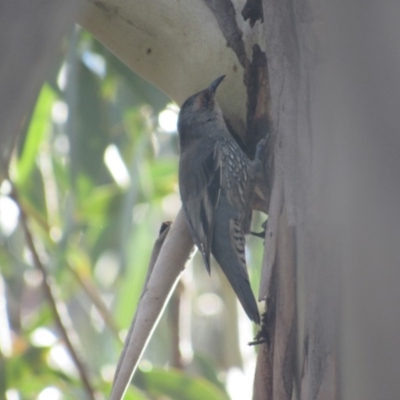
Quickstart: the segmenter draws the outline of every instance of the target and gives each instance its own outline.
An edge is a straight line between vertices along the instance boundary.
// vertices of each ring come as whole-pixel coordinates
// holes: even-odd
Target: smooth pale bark
[[[400,114],[398,110],[398,100],[400,96],[400,25],[397,18],[400,13],[400,3],[389,1],[368,4],[354,0],[340,1],[330,4],[326,11],[331,16],[328,32],[331,38],[330,69],[325,69],[325,75],[318,74],[325,84],[326,91],[320,92],[322,110],[332,112],[323,118],[320,108],[314,107],[315,132],[323,132],[315,150],[316,158],[315,168],[320,170],[313,190],[314,198],[318,198],[326,217],[323,228],[327,228],[328,235],[322,238],[325,248],[338,249],[333,253],[325,250],[326,268],[339,270],[340,282],[331,279],[332,273],[327,270],[322,288],[328,301],[333,294],[334,284],[339,284],[340,312],[336,329],[339,346],[339,367],[340,399],[395,399],[399,397],[400,348],[399,344],[400,318],[398,307],[400,300],[400,214],[398,208],[400,196],[399,174],[400,166]],[[330,236],[334,238],[333,246],[328,245]]]
[[[192,94],[203,89],[217,77],[226,73],[226,79],[218,90],[217,97],[229,120],[239,133],[244,131],[246,116],[246,94],[243,82],[243,69],[235,54],[227,45],[214,15],[205,2],[194,0],[179,2],[172,0],[151,1],[143,0],[127,1],[100,0],[88,2],[87,12],[81,16],[79,23],[103,43],[109,47],[113,53],[135,71],[158,87],[179,105]],[[247,42],[254,43],[254,32],[249,30],[252,40]]]
[[[182,208],[170,228],[167,236],[154,260],[154,266],[151,265],[151,271],[148,276],[140,299],[137,307],[137,311],[128,334],[120,359],[116,373],[110,400],[116,400],[122,398],[129,384],[135,370],[156,326],[163,311],[183,269],[193,247],[193,242],[188,231],[185,217]]]

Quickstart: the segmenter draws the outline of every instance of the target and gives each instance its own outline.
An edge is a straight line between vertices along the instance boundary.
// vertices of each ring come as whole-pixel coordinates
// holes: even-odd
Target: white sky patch
[[[161,129],[166,132],[168,133],[172,133],[177,132],[177,123],[178,119],[179,109],[175,104],[169,103],[166,108],[159,113],[158,118],[158,123]]]
[[[55,226],[52,226],[49,231],[51,239],[55,242],[59,242],[61,240],[62,236],[62,232],[60,228]]]
[[[5,236],[10,236],[14,231],[18,223],[19,214],[19,210],[17,205],[12,199],[7,196],[0,196],[0,228],[2,232]]]
[[[0,189],[0,194],[7,195],[9,195],[11,193],[12,189],[11,182],[6,179],[5,178],[1,184]]]
[[[7,301],[5,291],[5,287],[3,279],[0,274],[0,351],[4,357],[10,357],[12,354],[12,341],[10,327],[8,318]]]
[[[103,287],[107,288],[111,286],[115,281],[117,277],[119,272],[120,262],[118,255],[114,252],[110,251],[104,251],[98,259],[95,265],[94,274],[97,280]]]
[[[240,350],[242,355],[243,365],[243,370],[237,369],[229,370],[228,375],[228,385],[231,389],[228,390],[232,400],[247,399],[252,399],[253,385],[256,362],[256,354],[254,346],[249,346],[248,344],[254,337],[254,333],[252,329],[252,324],[237,299],[238,311],[238,321]]]
[[[106,62],[103,56],[100,56],[102,55],[86,50],[82,55],[82,60],[85,65],[92,71],[100,77],[103,79],[106,73]]]
[[[102,365],[100,372],[103,379],[104,380],[109,383],[112,383],[113,381],[116,369],[116,366],[113,364],[107,364],[103,366]]]
[[[36,269],[27,269],[24,273],[23,275],[25,284],[31,288],[36,288],[43,283],[43,276],[41,272]],[[28,262],[32,263],[31,257]]]
[[[178,212],[181,206],[181,199],[178,193],[170,193],[170,194],[164,197],[161,204],[162,208],[164,214],[166,219],[168,219],[173,220]]]
[[[61,155],[67,155],[69,151],[70,147],[70,145],[69,140],[67,136],[63,134],[56,136],[54,143],[54,149]]]
[[[139,203],[134,206],[132,212],[132,219],[135,224],[139,224],[144,222],[148,215],[148,213],[150,208],[148,203]]]
[[[61,392],[58,388],[50,386],[42,390],[37,397],[37,400],[59,400],[63,399],[62,393]]]
[[[104,161],[107,167],[115,181],[121,188],[127,188],[130,183],[130,178],[129,173],[124,162],[118,149],[114,144],[110,144],[106,149],[104,155]]]
[[[52,346],[49,353],[48,358],[48,363],[51,367],[62,371],[68,375],[73,377],[78,378],[79,375],[75,365],[70,356],[68,351],[66,349],[62,344],[57,344]]]
[[[49,329],[42,327],[38,327],[40,328],[35,329],[30,336],[30,339],[33,345],[37,347],[50,347],[56,343],[57,341],[57,337]]]
[[[51,112],[53,121],[58,124],[62,125],[62,124],[66,123],[66,122],[68,118],[68,114],[69,110],[68,111],[68,106],[65,102],[58,100],[59,101],[55,101],[52,107],[52,111]]]
[[[57,77],[57,84],[59,88],[63,91],[65,90],[67,83],[67,74],[68,68],[66,63],[63,63],[62,67],[61,68]]]
[[[254,377],[254,370],[252,377],[248,373],[244,373],[241,369],[235,367],[228,370],[227,377],[227,390],[231,400],[236,400],[251,399],[253,390],[252,389]]]
[[[5,392],[6,400],[20,400],[20,397],[18,392],[17,389],[11,388]]]
[[[220,297],[213,293],[204,293],[197,297],[196,302],[196,309],[199,314],[203,316],[215,316],[221,313],[223,309],[223,305],[222,301]]]

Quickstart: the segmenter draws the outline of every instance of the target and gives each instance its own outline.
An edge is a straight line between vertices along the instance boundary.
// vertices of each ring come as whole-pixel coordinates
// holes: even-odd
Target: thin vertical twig
[[[80,355],[78,350],[79,346],[79,340],[77,335],[73,328],[64,303],[59,300],[57,294],[58,290],[53,279],[40,259],[39,255],[35,247],[32,235],[28,226],[27,220],[27,216],[19,200],[17,192],[13,185],[11,195],[20,210],[20,220],[24,233],[27,245],[33,257],[34,266],[42,273],[44,293],[53,313],[58,328],[75,365],[78,371],[83,385],[89,399],[96,400],[95,391],[90,381],[88,372]]]
[[[66,266],[72,274],[83,291],[89,298],[98,312],[100,316],[113,335],[120,344],[123,344],[123,340],[121,338],[119,334],[120,329],[119,328],[109,309],[100,295],[96,287],[91,280],[85,277],[73,266],[66,262]]]

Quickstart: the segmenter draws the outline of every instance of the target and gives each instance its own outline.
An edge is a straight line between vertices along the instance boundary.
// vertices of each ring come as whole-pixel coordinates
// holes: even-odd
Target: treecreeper
[[[203,258],[207,270],[210,274],[210,252],[221,267],[249,318],[256,323],[260,324],[260,316],[255,298],[250,286],[245,257],[245,234],[249,233],[252,213],[251,206],[254,193],[255,179],[261,167],[260,155],[265,145],[264,139],[257,146],[255,159],[251,161],[241,149],[228,130],[220,107],[216,100],[215,93],[224,76],[220,76],[205,89],[189,97],[183,104],[180,111],[178,122],[180,145],[179,182],[180,193],[190,233]]]

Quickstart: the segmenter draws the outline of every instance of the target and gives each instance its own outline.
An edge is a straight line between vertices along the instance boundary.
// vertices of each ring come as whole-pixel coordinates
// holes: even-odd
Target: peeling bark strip
[[[264,159],[263,172],[256,184],[256,195],[253,208],[267,213],[271,194],[271,180],[273,160],[273,150],[274,146],[272,133],[271,102],[270,89],[266,54],[262,51],[258,44],[253,45],[252,61],[246,67],[244,80],[247,90],[247,119],[246,123],[247,127],[246,138],[246,142],[250,152],[249,156],[253,159],[257,143],[263,138],[267,138],[266,154]]]
[[[270,112],[271,110],[271,102],[267,60],[266,55],[261,49],[259,45],[255,44],[253,48],[252,58],[251,62],[246,69],[244,81],[247,88],[247,138],[248,145],[252,152],[254,158],[254,153],[257,143],[262,139],[270,136],[272,124]],[[268,143],[268,148],[271,149],[271,143]]]
[[[286,208],[284,208],[279,218],[279,233],[277,245],[277,252],[275,270],[277,275],[276,290],[276,303],[275,340],[272,344],[273,352],[273,399],[286,400],[292,399],[292,394],[294,379],[295,344],[296,332],[296,276],[294,251],[295,241],[293,228],[288,227]]]
[[[263,344],[258,353],[257,358],[255,374],[254,378],[253,395],[252,400],[272,400],[272,357],[266,344]]]
[[[276,301],[277,291],[276,293],[278,276],[276,268],[274,270],[271,279],[271,291],[268,298],[267,305],[267,311],[263,314],[262,323],[269,339],[269,343],[267,342],[261,345],[258,352],[254,383],[252,400],[273,400],[273,385],[274,371],[273,367],[274,355],[274,348],[276,328]]]
[[[221,31],[227,42],[227,46],[231,48],[236,54],[241,65],[245,68],[248,61],[246,56],[245,47],[242,36],[243,36],[242,32],[239,28],[236,21],[236,12],[231,0],[204,0],[214,14],[220,27]]]
[[[241,13],[245,21],[249,19],[250,26],[253,28],[257,20],[264,21],[262,2],[261,0],[247,0],[247,1]]]

